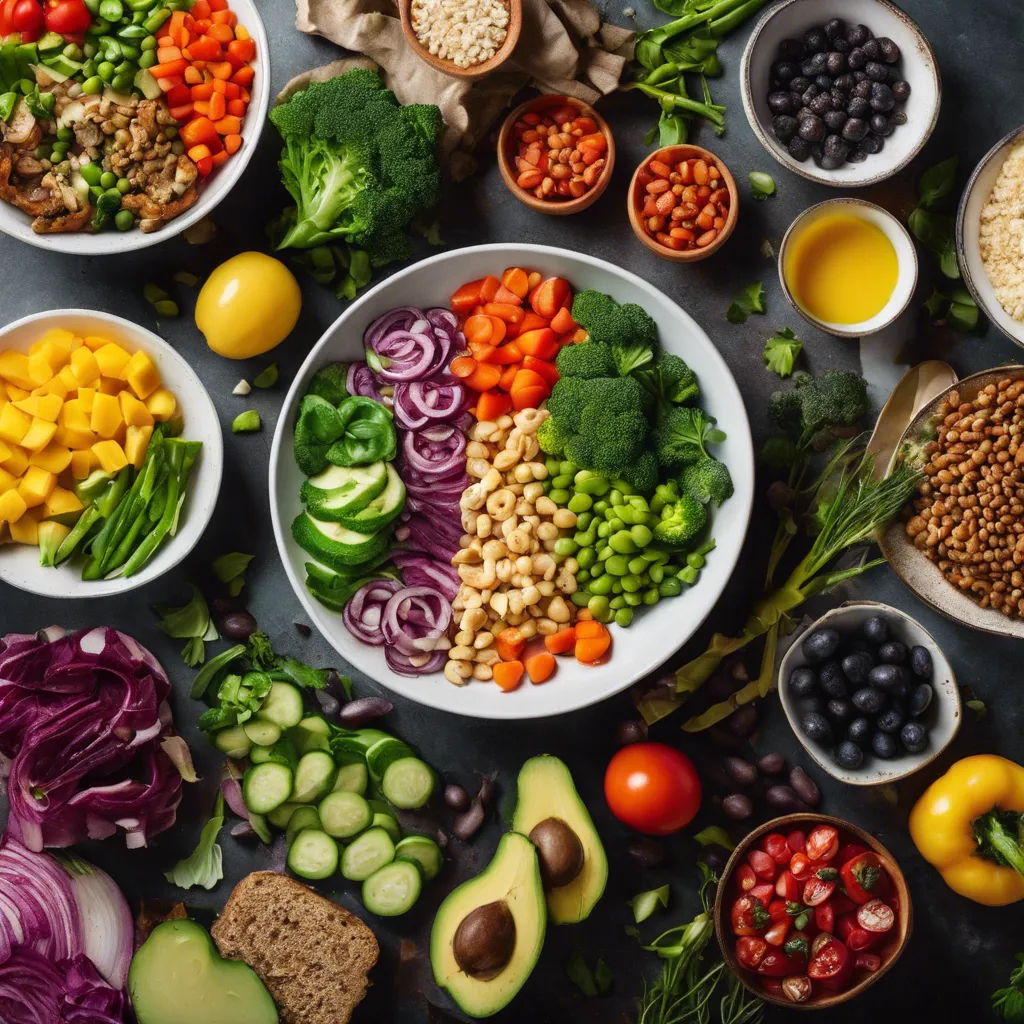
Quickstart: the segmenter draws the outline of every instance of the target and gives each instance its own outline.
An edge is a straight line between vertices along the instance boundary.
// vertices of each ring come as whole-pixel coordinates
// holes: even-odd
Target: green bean
[[[686,556],[686,562],[687,566],[698,570],[704,567],[705,563],[704,557],[695,551]]]
[[[623,530],[625,525],[621,519],[617,517],[608,520],[608,525],[612,533],[618,532]]]
[[[158,0],[124,0],[130,10],[134,12],[145,11],[149,10],[157,4]]]
[[[616,611],[614,617],[616,624],[624,628],[630,626],[632,622],[634,614],[631,608],[626,607]]]
[[[575,493],[568,503],[567,508],[578,515],[589,511],[593,503],[593,499],[588,495],[584,493]]]
[[[613,505],[620,505],[624,503],[624,498],[621,490],[613,485],[611,490],[608,495],[609,502]]]
[[[655,587],[646,589],[642,596],[642,600],[643,604],[650,606],[657,604],[661,597],[659,590]]]
[[[551,491],[548,494],[551,500],[560,506],[564,506],[569,499],[570,495],[569,491],[565,489],[553,487]]]
[[[569,596],[572,603],[578,607],[586,607],[591,596],[586,591],[578,590]]]
[[[138,61],[140,69],[148,69],[154,66],[157,62],[157,56],[155,51],[151,50],[144,50],[141,54]],[[165,128],[165,133],[168,131]]]
[[[609,539],[609,545],[617,554],[626,555],[634,554],[637,550],[636,546],[633,542],[631,535],[628,530],[619,530],[611,535]]]
[[[121,41],[140,42],[146,38],[148,34],[142,25],[133,23],[124,26],[117,31],[117,36]]]
[[[595,515],[599,515],[603,516],[609,507],[609,503],[603,499],[599,499],[598,501],[595,501],[592,507],[592,511]]]
[[[572,539],[568,537],[562,537],[555,541],[554,550],[555,554],[565,557],[575,555],[578,549],[577,543]]]
[[[657,584],[663,580],[664,576],[664,567],[658,564],[653,564],[648,569],[648,575],[652,583]]]
[[[615,576],[621,577],[626,575],[628,571],[627,559],[621,554],[611,554],[605,561],[606,568],[609,573]]]
[[[694,585],[699,577],[699,572],[700,571],[688,566],[677,573],[677,579],[689,585]],[[667,580],[661,585],[663,586],[671,580]]]
[[[650,529],[646,525],[638,523],[632,526],[629,532],[633,543],[639,548],[643,548],[650,544],[653,539],[653,535]]]
[[[670,597],[679,595],[682,590],[682,586],[678,578],[669,577],[663,580],[658,586],[658,592],[663,597]]]
[[[612,592],[613,584],[613,579],[608,575],[604,575],[599,577],[590,579],[589,590],[591,594],[600,595],[606,595]]]
[[[601,496],[607,494],[610,488],[610,482],[600,474],[586,470],[582,470],[575,474],[574,482],[576,491],[593,496]]]
[[[165,7],[157,11],[142,23],[148,33],[155,35],[161,27],[171,16],[171,11]]]
[[[118,211],[114,218],[115,227],[121,231],[127,231],[133,229],[135,225],[135,217],[130,211],[123,209]]]
[[[590,526],[593,521],[593,515],[589,512],[578,513],[576,527],[578,531],[586,531]]]
[[[576,558],[581,570],[589,570],[596,560],[596,553],[592,547],[583,547],[577,553]],[[577,579],[579,582],[579,574],[577,574]]]
[[[625,595],[617,595],[611,599],[609,605],[614,611],[626,607]]]
[[[158,47],[156,36],[150,35],[146,35],[142,41],[140,47],[143,52],[155,51]]]
[[[604,539],[608,537],[611,531],[609,523],[605,522],[601,522],[597,524],[596,531],[598,537]]]
[[[587,608],[595,618],[609,611],[609,607],[610,603],[608,597],[601,595],[596,595],[591,597],[587,604]]]

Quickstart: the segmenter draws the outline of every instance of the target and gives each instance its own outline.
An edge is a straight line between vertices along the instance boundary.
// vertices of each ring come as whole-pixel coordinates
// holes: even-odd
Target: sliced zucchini
[[[330,728],[325,719],[318,715],[311,715],[301,720],[297,726],[289,734],[293,741],[300,756],[313,750],[330,750],[329,742]]]
[[[433,771],[425,762],[415,757],[404,757],[392,762],[386,770],[380,785],[384,796],[395,807],[408,810],[420,808],[428,802],[434,788],[435,780]]]
[[[239,759],[249,755],[253,747],[253,742],[245,733],[243,727],[238,725],[215,732],[213,737],[214,745],[223,753],[229,757]]]
[[[370,828],[346,847],[342,855],[341,870],[343,876],[352,881],[364,881],[381,868],[394,860],[396,848],[390,836],[382,828]]]
[[[277,807],[266,815],[267,821],[276,828],[281,829],[286,828],[294,811],[304,805],[293,802],[287,802]]]
[[[301,722],[304,714],[302,696],[298,688],[288,683],[276,681],[272,685],[258,713],[259,718],[273,722],[282,729],[292,728]]]
[[[293,774],[287,766],[274,762],[254,765],[245,773],[242,784],[244,802],[249,810],[258,814],[267,814],[287,802],[292,793],[293,783]]]
[[[423,871],[424,879],[428,881],[432,879],[439,873],[444,861],[442,851],[436,842],[427,836],[415,835],[409,835],[396,844],[395,851],[396,859],[409,859],[418,863]]]
[[[305,504],[310,514],[324,521],[342,522],[344,517],[352,516],[368,505],[384,491],[388,484],[388,464],[379,461],[363,466],[346,467],[330,465],[320,473],[305,481],[300,492],[300,498]]]
[[[392,814],[380,811],[374,811],[371,827],[380,827],[384,829],[396,844],[402,837],[402,828]]]
[[[249,754],[250,759],[253,764],[260,764],[273,760],[273,746],[253,746]]]
[[[393,739],[391,735],[379,729],[371,728],[360,729],[338,734],[335,740],[335,749],[340,753],[350,753],[364,757],[369,749],[376,743],[382,740]]]
[[[312,828],[318,830],[323,830],[319,816],[315,808],[308,805],[298,805],[290,816],[286,828],[286,838],[289,846],[298,833],[307,828]]]
[[[369,774],[365,761],[356,761],[351,763],[341,765],[338,769],[338,773],[333,787],[333,791],[344,791],[356,793],[362,795],[366,792],[369,781]]]
[[[335,838],[346,839],[357,835],[369,827],[373,819],[373,814],[366,800],[360,795],[354,792],[336,791],[328,794],[319,804],[318,811],[323,830]]]
[[[303,830],[296,835],[288,851],[287,864],[288,868],[300,877],[311,880],[321,880],[329,877],[337,871],[339,860],[339,850],[336,841],[324,832],[316,829],[309,828]]]
[[[362,897],[364,905],[370,912],[383,917],[401,916],[413,907],[422,890],[421,870],[418,864],[405,860],[392,862],[379,869],[363,882]]]
[[[300,547],[331,568],[339,570],[369,561],[384,551],[390,540],[390,531],[383,530],[376,533],[362,533],[348,529],[340,524],[317,520],[304,511],[292,523],[292,535]]]
[[[413,756],[413,750],[402,741],[392,736],[387,736],[374,744],[366,751],[366,762],[371,775],[375,780],[380,781],[391,764],[399,759]]]
[[[374,533],[381,530],[395,519],[402,511],[405,505],[406,493],[405,485],[391,463],[386,463],[387,485],[384,490],[363,508],[357,511],[343,513],[336,516],[335,520],[350,529],[364,533]]]
[[[295,802],[304,803],[314,802],[331,790],[337,773],[337,768],[331,754],[325,751],[315,750],[301,756],[295,771],[294,782],[294,794],[290,796]]]
[[[262,815],[253,812],[249,812],[249,823],[253,830],[264,844],[269,845],[273,842],[273,837],[269,829],[266,818]]]
[[[260,718],[251,718],[245,722],[242,727],[246,736],[257,746],[271,747],[281,738],[281,727],[274,722]]]

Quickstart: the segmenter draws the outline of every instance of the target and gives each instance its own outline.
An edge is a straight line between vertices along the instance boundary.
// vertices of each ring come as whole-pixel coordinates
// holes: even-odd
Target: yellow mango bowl
[[[170,345],[148,330],[119,317],[96,311],[69,309],[33,314],[0,329],[0,581],[30,592],[51,597],[79,598],[118,595],[153,581],[177,565],[198,542],[210,520],[219,494],[223,468],[223,440],[216,408],[196,373]],[[81,558],[73,558],[58,567],[40,565],[41,550],[71,527],[83,506],[73,487],[98,468],[114,474],[129,464],[140,468],[155,425],[168,421],[179,427],[183,436],[203,443],[191,474],[177,529],[136,574],[83,581]]]

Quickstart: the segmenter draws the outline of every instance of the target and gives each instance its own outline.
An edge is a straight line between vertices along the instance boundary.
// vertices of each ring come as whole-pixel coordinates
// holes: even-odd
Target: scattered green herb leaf
[[[809,947],[808,940],[802,937],[798,937],[789,940],[784,944],[783,949],[788,956],[801,955],[806,959],[809,957]]]
[[[827,867],[819,869],[816,873],[816,877],[820,880],[827,881],[836,881],[839,877],[839,872],[835,868]]]
[[[917,188],[918,194],[918,204],[928,209],[932,209],[943,199],[952,193],[958,168],[958,157],[953,156],[933,166],[924,172],[918,182]]]
[[[749,173],[749,179],[752,190],[753,198],[757,201],[762,201],[776,192],[776,184],[773,178],[765,172],[753,171]]]
[[[170,638],[187,640],[181,655],[189,667],[194,667],[205,660],[205,642],[219,639],[219,635],[211,619],[208,606],[202,594],[194,585],[190,585],[192,592],[192,599],[183,606],[176,607],[164,605],[154,605],[154,611],[160,616],[159,627]]]
[[[578,951],[574,951],[570,956],[566,964],[566,974],[583,995],[589,998],[596,997],[598,993],[596,983],[593,974]]]
[[[795,335],[791,329],[787,327],[778,331],[767,340],[762,356],[764,362],[767,368],[782,378],[786,378],[792,374],[795,362],[802,349],[802,343]]]
[[[224,799],[222,794],[218,793],[214,812],[202,831],[196,847],[190,856],[176,863],[172,869],[165,873],[165,878],[171,883],[183,889],[188,889],[197,885],[210,890],[223,878],[222,850],[216,840],[224,823]]]
[[[764,291],[762,282],[758,281],[741,289],[727,311],[726,317],[730,322],[738,324],[744,323],[752,313],[765,314],[764,301]]]
[[[599,959],[595,967],[594,974],[594,979],[597,989],[599,995],[607,995],[611,991],[613,983],[613,976],[611,971],[603,959]]]
[[[954,218],[950,213],[938,212],[945,205],[944,201],[953,193],[959,158],[952,157],[924,171],[918,182],[918,204],[908,217],[908,226],[914,235],[935,257],[944,276],[954,280],[960,278],[954,238]]]
[[[228,592],[232,597],[237,597],[245,585],[245,573],[248,566],[255,556],[237,552],[232,552],[216,558],[212,564],[213,571],[218,579],[227,586]]]
[[[1017,954],[1015,958],[1020,965],[1012,970],[1010,977],[1010,985],[994,992],[992,996],[992,1004],[993,1012],[1007,1021],[1016,1022],[1024,1022],[1024,954]]]
[[[667,908],[669,902],[670,886],[666,884],[658,888],[642,892],[627,903],[633,910],[635,923],[639,924],[646,920],[655,912],[658,907]]]
[[[172,276],[172,280],[187,287],[194,287],[199,284],[200,279],[198,276],[188,271],[181,270],[176,272]]]
[[[730,851],[735,848],[735,844],[723,828],[719,826],[712,825],[707,827],[695,834],[694,839],[703,847],[716,845]]]
[[[984,717],[987,713],[987,707],[984,702],[978,699],[973,699],[966,702],[966,706],[972,710],[975,714],[977,719]]]
[[[261,420],[259,414],[256,410],[246,410],[235,417],[232,423],[232,433],[246,433],[259,431],[261,427]]]
[[[272,387],[277,383],[279,376],[278,364],[276,362],[269,365],[254,378],[253,383],[255,387],[266,389]]]

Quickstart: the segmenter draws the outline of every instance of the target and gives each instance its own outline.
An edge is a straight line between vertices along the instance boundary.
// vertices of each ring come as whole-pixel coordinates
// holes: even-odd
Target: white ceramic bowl
[[[754,483],[754,459],[749,425],[739,388],[711,340],[681,308],[648,283],[626,271],[585,254],[536,245],[498,243],[442,253],[387,278],[350,305],[313,348],[291,385],[274,436],[270,462],[270,502],[274,533],[289,580],[314,624],[348,663],[410,700],[461,714],[494,719],[542,717],[581,708],[619,692],[658,668],[690,637],[713,608],[736,566],[751,512]],[[729,435],[716,452],[730,468],[736,491],[713,515],[713,534],[717,541],[696,586],[639,612],[630,629],[613,628],[613,652],[606,664],[590,667],[561,657],[555,677],[540,687],[528,683],[507,694],[489,681],[454,687],[439,673],[415,677],[396,675],[386,665],[382,649],[365,645],[349,635],[340,616],[319,604],[306,592],[304,563],[309,558],[292,539],[290,525],[302,508],[298,495],[303,479],[292,454],[296,407],[314,372],[328,361],[361,359],[363,330],[374,318],[395,307],[405,305],[446,305],[455,288],[488,272],[497,274],[512,264],[567,278],[576,289],[595,288],[622,302],[639,302],[657,322],[664,347],[686,359],[700,379],[704,406]]]
[[[869,601],[852,601],[830,611],[809,626],[788,650],[780,665],[778,686],[782,705],[790,725],[803,747],[825,771],[841,782],[861,786],[891,783],[910,775],[931,762],[949,745],[959,728],[962,716],[959,690],[952,668],[942,651],[928,632],[909,615],[891,606]],[[933,665],[933,701],[922,719],[929,729],[928,745],[918,754],[901,753],[892,759],[883,760],[866,750],[863,765],[854,771],[836,764],[829,747],[809,739],[800,728],[800,717],[806,712],[817,709],[817,698],[798,698],[790,693],[788,681],[793,670],[807,663],[801,650],[801,641],[816,630],[825,627],[834,628],[845,638],[859,634],[864,622],[874,616],[882,616],[889,624],[891,637],[904,643],[908,647],[921,646],[929,650]]]
[[[1015,320],[1008,315],[999,302],[982,263],[979,244],[981,211],[988,201],[993,187],[1011,147],[1024,137],[1024,125],[1014,130],[998,142],[978,163],[961,196],[956,219],[956,241],[960,265],[965,283],[979,306],[988,318],[1006,335],[1018,345],[1024,347],[1024,322]]]
[[[905,12],[887,0],[788,0],[766,11],[751,34],[742,56],[741,77],[744,109],[750,125],[766,150],[782,165],[804,177],[839,189],[873,185],[890,177],[907,165],[922,148],[937,123],[941,96],[941,86],[936,58],[920,29]],[[859,164],[846,163],[834,170],[821,169],[810,159],[802,163],[793,159],[771,130],[773,116],[767,104],[771,66],[778,58],[778,45],[785,38],[801,38],[809,28],[822,25],[834,18],[840,18],[848,25],[865,24],[876,37],[890,37],[902,50],[898,66],[904,79],[911,85],[911,95],[903,107],[909,122],[896,128],[886,140],[883,149]]]
[[[0,202],[0,231],[29,244],[48,250],[83,256],[97,256],[124,253],[144,249],[176,236],[212,212],[239,180],[255,151],[266,120],[271,96],[269,45],[256,0],[230,0],[230,8],[238,15],[238,22],[247,28],[256,44],[256,56],[252,63],[256,73],[251,92],[252,98],[242,125],[243,146],[201,186],[198,200],[190,209],[155,232],[145,234],[137,228],[127,232],[110,229],[98,233],[36,234],[31,227],[31,217],[6,202]]]
[[[177,533],[162,544],[153,558],[134,576],[94,581],[81,580],[81,558],[74,558],[58,568],[40,566],[38,547],[16,544],[0,545],[0,580],[20,589],[52,598],[86,598],[105,597],[128,592],[155,580],[178,564],[196,545],[209,522],[217,502],[223,470],[223,443],[219,420],[213,402],[196,373],[179,353],[155,334],[127,320],[107,313],[74,308],[33,314],[0,329],[0,351],[10,349],[25,351],[49,329],[65,328],[79,335],[100,335],[122,344],[128,349],[144,351],[154,360],[164,385],[173,392],[184,415],[184,438],[204,442],[192,471]]]
[[[820,329],[834,335],[847,338],[859,338],[878,332],[893,322],[909,304],[917,284],[918,268],[916,249],[908,232],[892,214],[877,205],[856,198],[841,198],[823,202],[807,209],[793,221],[782,240],[778,258],[778,270],[782,288],[787,298],[800,315]],[[853,216],[858,216],[879,228],[892,244],[896,254],[898,272],[896,284],[888,302],[874,317],[859,323],[843,324],[820,320],[800,305],[790,288],[785,275],[785,262],[789,246],[799,233],[823,217],[842,211],[845,206]]]

